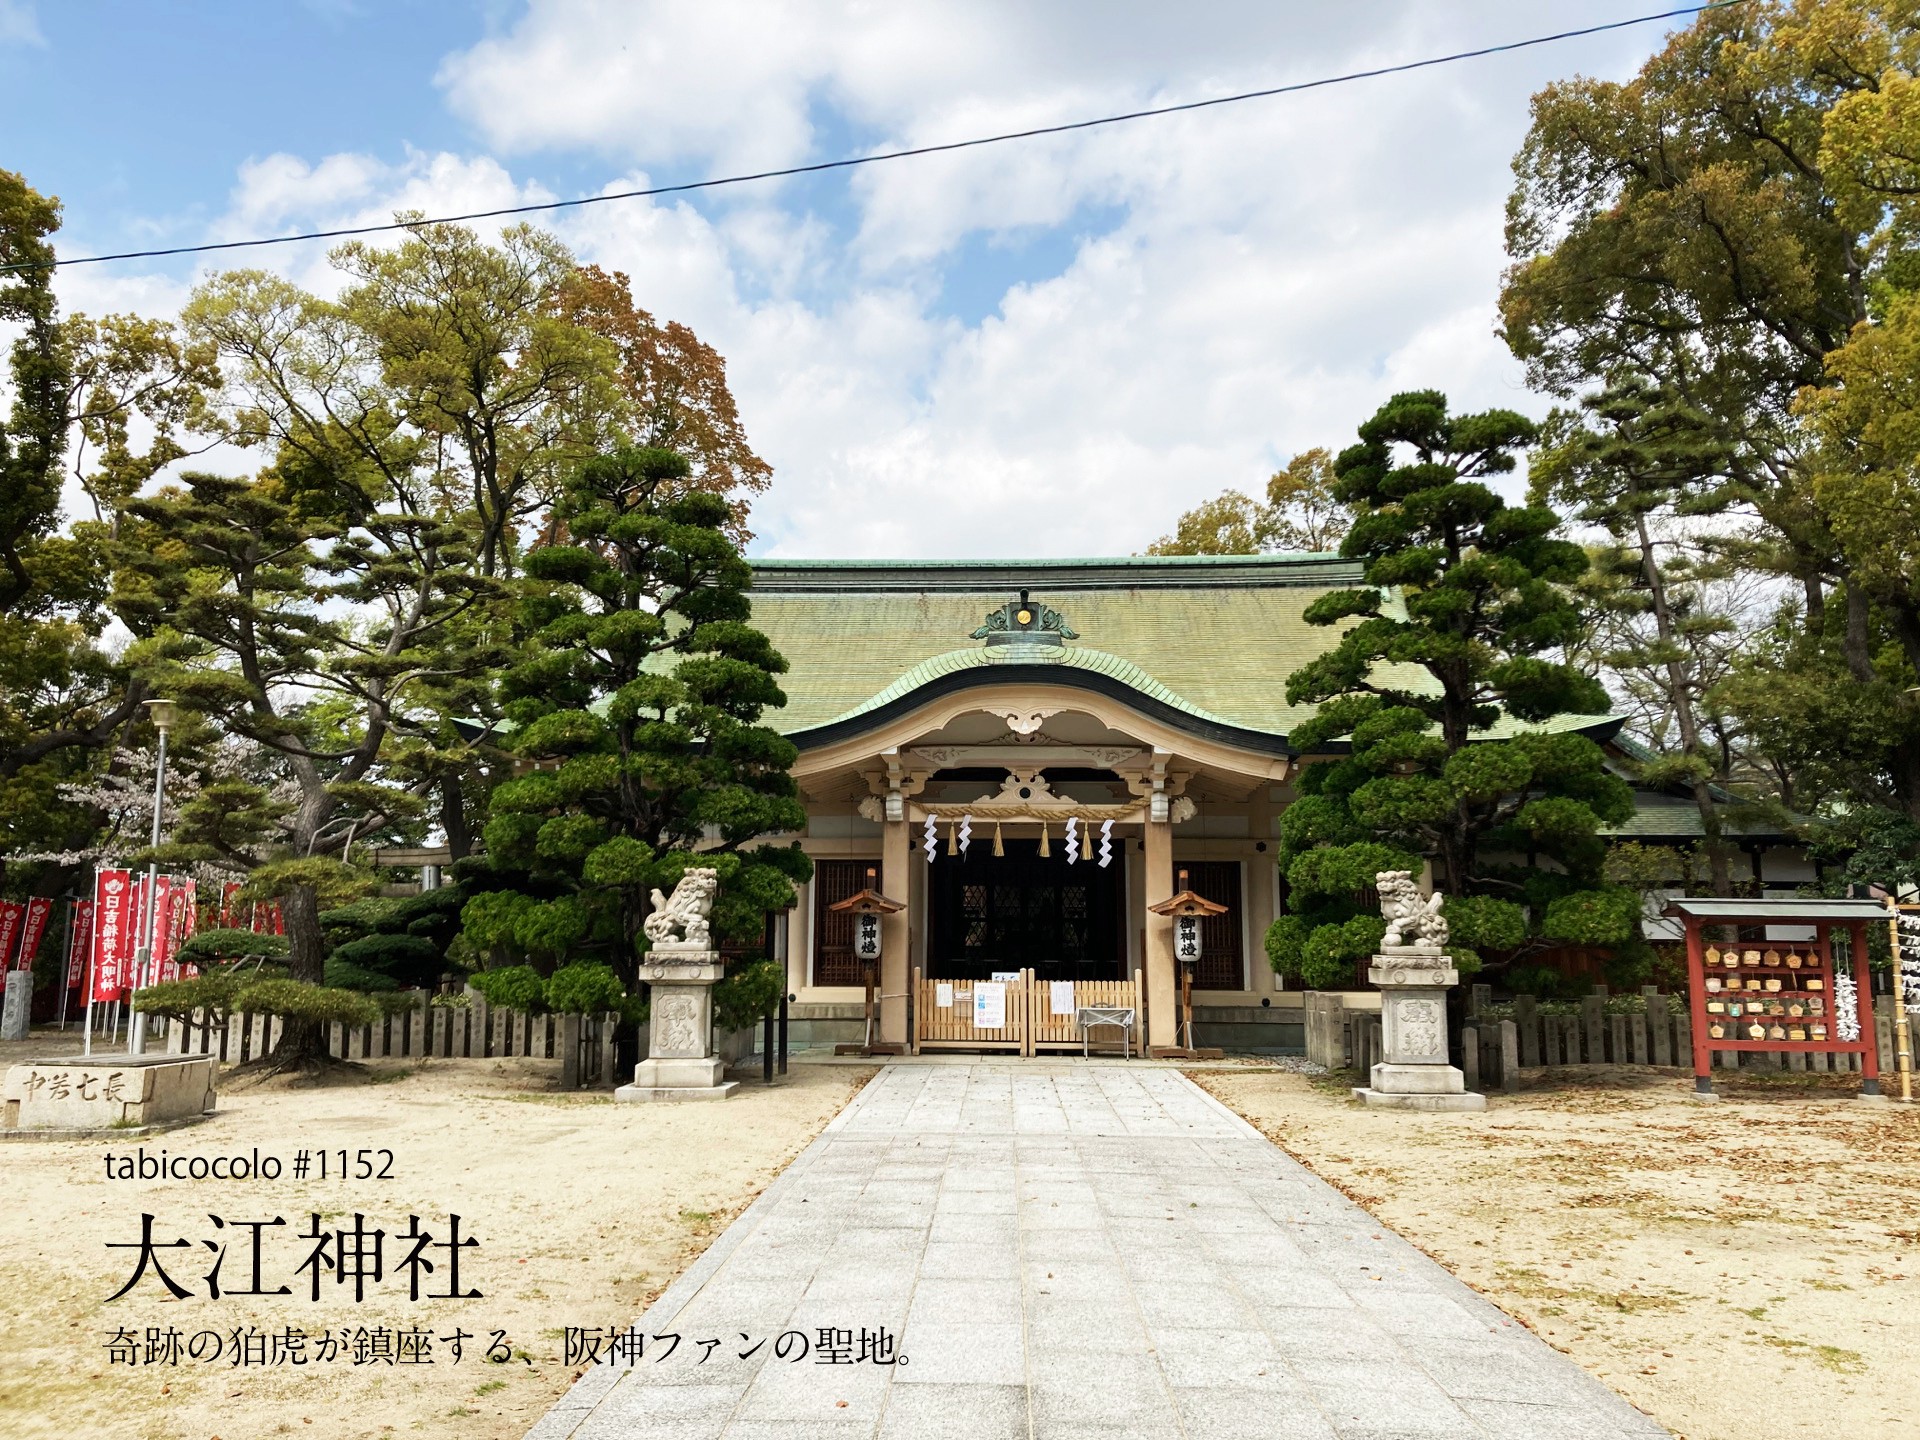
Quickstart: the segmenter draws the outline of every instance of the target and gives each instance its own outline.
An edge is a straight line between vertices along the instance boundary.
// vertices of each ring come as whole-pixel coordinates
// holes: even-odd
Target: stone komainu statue
[[[1449,936],[1448,924],[1440,912],[1444,896],[1437,891],[1430,896],[1423,896],[1408,871],[1378,872],[1376,879],[1382,917],[1387,922],[1382,946],[1441,949],[1446,946]]]
[[[691,868],[684,872],[670,897],[664,896],[656,887],[651,894],[653,909],[642,924],[648,939],[655,944],[709,945],[710,941],[708,915],[717,890],[717,871],[712,868]]]

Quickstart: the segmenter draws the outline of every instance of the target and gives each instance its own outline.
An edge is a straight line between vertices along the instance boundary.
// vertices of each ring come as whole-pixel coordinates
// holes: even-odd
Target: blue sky
[[[1295,449],[1339,443],[1393,389],[1438,385],[1464,406],[1542,407],[1492,333],[1508,160],[1525,133],[1528,96],[1559,75],[1629,75],[1662,38],[1659,24],[1515,56],[1068,137],[679,200],[598,206],[551,222],[582,257],[629,272],[642,305],[690,324],[724,353],[751,438],[776,468],[775,488],[756,515],[760,551],[790,555],[1084,554],[1138,551],[1188,506],[1229,487],[1254,490]],[[1642,13],[1626,0],[1293,3],[1087,4],[938,0],[896,7],[758,0],[311,0],[283,3],[0,0],[0,163],[66,203],[68,255],[380,220],[400,205],[456,211],[815,160],[1286,82]],[[74,309],[169,312],[197,278],[226,263],[267,264],[321,290],[330,282],[320,245],[199,261],[139,262],[66,271],[62,298]]]

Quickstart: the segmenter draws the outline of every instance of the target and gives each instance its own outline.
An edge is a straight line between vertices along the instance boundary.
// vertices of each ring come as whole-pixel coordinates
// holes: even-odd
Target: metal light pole
[[[157,851],[161,839],[168,733],[178,714],[172,701],[157,699],[145,702],[158,737],[150,848]],[[156,938],[158,858],[150,854],[145,897],[141,942],[136,953],[133,985],[128,999],[132,1010],[141,989],[147,984]],[[146,1014],[135,1010],[131,1018],[130,1035],[130,1054],[144,1054],[146,1034]]]

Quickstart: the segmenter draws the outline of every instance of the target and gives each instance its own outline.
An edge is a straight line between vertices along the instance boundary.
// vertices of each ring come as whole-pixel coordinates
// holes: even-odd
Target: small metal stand
[[[1121,1031],[1122,1059],[1131,1059],[1131,1035],[1137,1022],[1136,1011],[1131,1007],[1082,1006],[1078,1008],[1077,1019],[1083,1042],[1083,1058],[1090,1058],[1090,1031],[1095,1028],[1117,1028]]]

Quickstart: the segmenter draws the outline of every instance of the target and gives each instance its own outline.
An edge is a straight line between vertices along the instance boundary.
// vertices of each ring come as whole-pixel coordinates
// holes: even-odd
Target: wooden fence
[[[1463,1071],[1468,1090],[1516,1089],[1520,1069],[1603,1066],[1692,1067],[1691,1015],[1685,998],[1644,989],[1632,1011],[1610,1006],[1604,986],[1579,1003],[1578,1013],[1543,1013],[1534,997],[1522,996],[1493,1014],[1489,986],[1474,986],[1470,992],[1469,1016],[1454,1037],[1453,1057]],[[1350,1068],[1364,1075],[1381,1056],[1380,1016],[1374,1009],[1348,1009],[1340,992],[1308,992],[1304,1019],[1307,1059],[1330,1069]],[[1860,1056],[1788,1051],[1718,1051],[1711,1053],[1714,1067],[1829,1072],[1859,1072]],[[1882,1080],[1895,1074],[1895,1043],[1891,996],[1874,1001]],[[1920,1058],[1920,1014],[1909,1015],[1910,1053]]]
[[[1603,987],[1582,1001],[1577,1014],[1542,1014],[1532,997],[1517,997],[1508,1016],[1489,1015],[1484,987],[1476,987],[1470,1013],[1458,1036],[1457,1053],[1469,1090],[1515,1089],[1520,1068],[1593,1067],[1605,1065],[1692,1068],[1691,1014],[1684,996],[1668,996],[1650,988],[1640,994],[1641,1007],[1620,1014],[1619,1007],[1609,1008]],[[1798,1051],[1714,1051],[1710,1052],[1713,1068],[1856,1074],[1862,1068],[1860,1055]],[[1894,1075],[1896,1047],[1891,996],[1875,1001],[1875,1027],[1882,1078]],[[1920,1054],[1920,1017],[1909,1016],[1911,1053]]]
[[[467,1005],[432,1005],[430,992],[420,992],[419,1003],[392,1011],[370,1026],[329,1025],[329,1050],[334,1057],[347,1060],[419,1058],[522,1058],[559,1060],[563,1089],[617,1084],[614,1038],[620,1017],[612,1013],[589,1015],[537,1015],[488,1005],[482,995],[469,991]],[[268,1052],[281,1034],[281,1019],[264,1015],[230,1015],[219,1025],[204,1010],[192,1019],[169,1023],[166,1047],[169,1053],[213,1053],[221,1062],[239,1063]],[[644,1058],[645,1032],[641,1031],[640,1058]]]

